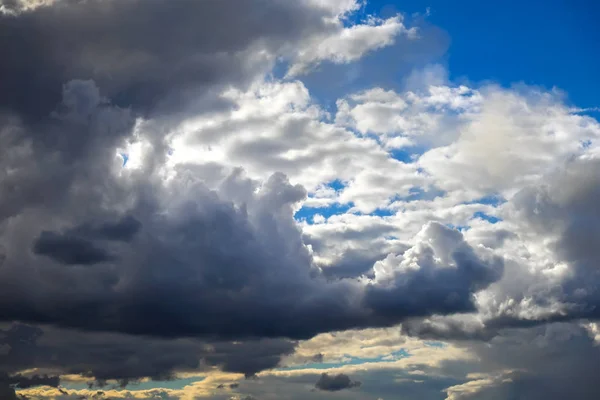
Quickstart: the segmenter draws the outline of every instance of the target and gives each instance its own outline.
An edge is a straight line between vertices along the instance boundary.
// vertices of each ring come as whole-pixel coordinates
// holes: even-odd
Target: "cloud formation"
[[[344,374],[340,374],[332,376],[324,372],[314,386],[318,389],[325,391],[339,391],[344,389],[348,389],[356,387],[360,387],[361,383],[357,381],[352,381],[348,376]]]
[[[385,399],[397,393],[434,399],[521,398],[598,398],[591,371],[596,371],[599,297],[598,163],[600,124],[585,111],[569,106],[563,93],[522,85],[454,84],[443,67],[414,64],[416,70],[392,88],[369,85],[367,65],[357,63],[382,51],[429,46],[431,30],[417,15],[365,16],[361,0],[225,0],[221,1],[5,0],[0,5],[0,121],[0,397],[73,398],[272,398],[289,383],[288,399],[322,398],[338,391],[349,399],[365,398],[361,390]],[[309,83],[321,67],[352,83],[338,98]],[[149,381],[169,381],[170,386],[128,391]],[[375,384],[378,372],[388,380],[379,388]]]

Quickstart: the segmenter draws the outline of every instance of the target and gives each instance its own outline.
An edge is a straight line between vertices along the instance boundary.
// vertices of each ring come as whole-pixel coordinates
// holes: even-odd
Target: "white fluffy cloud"
[[[405,28],[402,17],[398,16],[384,20],[371,18],[364,24],[353,25],[349,27],[342,27],[339,21],[340,27],[332,33],[321,37],[316,37],[296,50],[292,60],[292,64],[287,74],[290,78],[307,72],[315,66],[324,61],[329,61],[336,64],[343,64],[358,60],[367,53],[392,44],[396,41],[398,36],[402,35],[408,40],[416,38],[417,34],[416,28]]]

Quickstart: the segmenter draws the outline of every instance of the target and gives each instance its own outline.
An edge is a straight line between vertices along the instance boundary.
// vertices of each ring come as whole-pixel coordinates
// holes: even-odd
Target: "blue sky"
[[[522,82],[528,85],[540,85],[548,89],[557,87],[567,92],[569,101],[583,108],[596,107],[600,104],[600,79],[593,79],[600,67],[600,56],[596,50],[600,34],[597,17],[600,12],[600,4],[592,0],[543,0],[522,1],[510,0],[499,2],[494,1],[462,0],[457,2],[441,0],[420,0],[404,1],[372,0],[353,18],[359,18],[372,14],[386,17],[401,11],[411,21],[445,32],[432,54],[421,54],[410,66],[417,69],[429,63],[436,62],[446,66],[451,80],[458,82],[468,82],[477,84],[490,81],[506,86]],[[386,64],[393,69],[394,58],[384,51],[371,56],[377,65]],[[401,83],[407,71],[400,69],[400,73],[386,79],[386,83],[393,85]],[[360,78],[372,81],[378,78],[363,70]],[[352,86],[345,85],[343,90],[351,90]],[[315,92],[319,93],[319,87],[314,87]],[[310,88],[310,76],[306,82]]]
[[[600,29],[597,19],[600,14],[600,3],[593,0],[542,0],[520,1],[515,0],[497,1],[462,0],[458,1],[428,0],[396,1],[374,0],[367,3],[366,12],[384,13],[397,9],[409,14],[422,13],[429,7],[430,13],[426,20],[448,32],[451,39],[450,48],[442,60],[447,65],[450,78],[458,81],[466,79],[472,82],[493,81],[505,85],[523,82],[529,85],[541,85],[547,88],[558,87],[566,91],[571,101],[581,107],[597,107],[600,102],[600,79],[594,78],[600,69],[600,55],[597,51]]]

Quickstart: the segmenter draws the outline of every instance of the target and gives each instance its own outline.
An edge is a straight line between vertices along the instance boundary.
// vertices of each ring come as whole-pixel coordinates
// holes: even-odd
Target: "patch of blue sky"
[[[370,10],[366,7],[368,2],[363,0],[358,2],[359,7],[355,10],[346,15],[342,20],[343,26],[347,28],[355,25],[360,24],[367,22],[372,15],[368,13]]]
[[[345,214],[353,207],[353,203],[346,204],[342,204],[337,203],[324,207],[302,207],[294,214],[294,218],[298,221],[304,221],[308,223],[313,223],[313,217],[318,214],[326,218],[326,219],[334,215]]]
[[[314,207],[304,206],[295,213],[294,218],[298,221],[304,221],[310,224],[314,222],[313,220],[314,216],[318,214],[326,218],[328,218],[334,215],[345,214],[355,205],[352,203],[342,204],[337,202],[330,205],[321,207]],[[337,192],[339,192],[345,188],[346,184],[338,178],[324,184],[323,186],[330,188]]]
[[[335,363],[310,363],[280,368],[278,370],[286,371],[310,369],[325,370],[351,365],[360,365],[370,363],[390,363],[400,359],[410,357],[410,353],[403,349],[393,352],[389,354],[371,358],[350,357],[350,356],[345,357],[343,361]]]
[[[586,140],[582,140],[581,142],[581,146],[583,150],[590,148],[592,144],[592,140],[588,140],[590,139]]]
[[[335,191],[339,191],[345,188],[346,186],[340,179],[336,179],[326,184],[326,186],[327,186],[335,190]]]
[[[353,62],[345,64],[338,64],[328,61],[322,63],[301,78],[313,98],[326,110],[332,112],[336,110],[336,101],[351,94],[376,87],[380,87],[389,90],[404,91],[407,79],[413,71],[441,61],[449,46],[450,41],[446,34],[439,29],[428,26],[422,26],[420,30],[421,38],[417,40],[405,38],[402,34],[396,39],[394,44],[368,52],[361,58]],[[286,65],[283,61],[276,68],[275,76],[284,76],[287,70]],[[375,12],[375,16],[384,16]]]
[[[354,206],[352,203],[346,204],[341,204],[337,203],[330,206],[324,207],[303,207],[297,211],[294,217],[297,221],[304,221],[310,224],[314,222],[313,218],[317,215],[321,215],[326,219],[334,215],[338,215],[345,214],[351,211]],[[396,214],[396,210],[385,208],[378,208],[369,213],[364,213],[357,211],[352,211],[353,214],[358,215],[369,215],[383,218],[386,217],[390,217]]]
[[[495,216],[490,215],[483,212],[475,212],[473,216],[473,218],[477,218],[485,220],[491,223],[491,224],[495,224],[501,221],[502,221],[502,219]]]
[[[129,155],[126,153],[120,153],[119,155],[121,156],[123,160],[122,167],[125,167],[129,159]]]
[[[600,26],[596,21],[600,11],[600,1],[571,2],[567,1],[536,1],[506,0],[501,3],[477,0],[463,0],[458,8],[455,1],[441,0],[368,0],[365,13],[383,14],[392,7],[409,15],[422,12],[429,6],[431,14],[426,17],[427,22],[443,29],[452,39],[451,51],[445,58],[451,80],[462,80],[467,76],[470,82],[484,82],[492,80],[504,86],[519,82],[551,88],[555,85],[569,93],[569,99],[581,107],[597,107],[600,103],[600,80],[592,78],[600,68],[600,53],[589,50],[597,48]],[[552,46],[540,46],[539,43],[552,43]]]
[[[427,201],[431,201],[446,194],[446,192],[442,190],[438,189],[434,187],[425,188],[419,187],[414,187],[409,190],[409,194],[406,196],[394,196],[390,202],[408,202],[422,200]]]
[[[467,202],[463,203],[466,204],[479,204],[488,205],[496,207],[506,202],[505,198],[499,195],[495,194],[491,195],[485,196],[484,197]]]
[[[203,381],[206,378],[202,377],[191,377],[189,378],[185,378],[163,381],[152,381],[136,383],[130,384],[125,387],[131,390],[144,390],[151,389],[157,387],[168,389],[177,390],[194,383]]]
[[[283,79],[285,76],[290,66],[290,65],[289,61],[282,59],[277,59],[270,73],[271,77],[276,80]]]
[[[437,341],[426,341],[424,342],[425,346],[429,347],[442,348],[446,348],[447,346],[447,344],[443,342]]]
[[[470,229],[470,226],[466,225],[458,225],[450,223],[447,223],[446,226],[452,229],[453,229],[457,230],[461,232],[466,231]]]
[[[402,11],[406,27],[418,27],[419,37],[416,41],[398,38],[394,44],[368,53],[361,59],[349,64],[323,63],[301,79],[314,97],[325,109],[335,109],[335,100],[351,93],[377,86],[388,89],[403,90],[411,73],[430,64],[443,64],[449,72],[451,81],[462,82],[467,80],[476,86],[491,80],[507,87],[517,82],[549,88],[556,86],[569,93],[569,100],[583,108],[589,107],[590,112],[600,105],[600,80],[591,79],[600,68],[600,54],[589,50],[596,47],[595,39],[600,36],[600,25],[593,19],[600,11],[600,2],[587,1],[585,7],[577,7],[566,1],[549,1],[539,8],[539,2],[533,1],[508,0],[499,8],[496,3],[477,0],[467,0],[459,7],[447,0],[370,0],[343,22],[347,26],[362,22],[370,15],[388,18]],[[273,73],[274,77],[284,77],[288,68],[287,62],[278,62]],[[539,46],[539,42],[552,43],[551,47]],[[512,21],[508,30],[505,21]]]
[[[402,162],[406,164],[415,162],[421,155],[425,153],[426,148],[419,146],[409,146],[396,149],[392,149],[389,153],[392,158]]]
[[[389,217],[395,215],[396,211],[394,210],[389,209],[385,208],[377,208],[377,209],[370,213],[368,214],[370,215],[380,217]]]

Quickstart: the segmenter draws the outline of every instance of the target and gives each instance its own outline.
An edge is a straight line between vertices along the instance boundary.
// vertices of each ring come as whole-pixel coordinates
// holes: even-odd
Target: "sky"
[[[515,1],[261,0],[0,0],[0,349],[0,400],[150,399],[173,400],[428,400],[599,399],[596,373],[600,365],[600,109],[599,4],[585,0]]]

